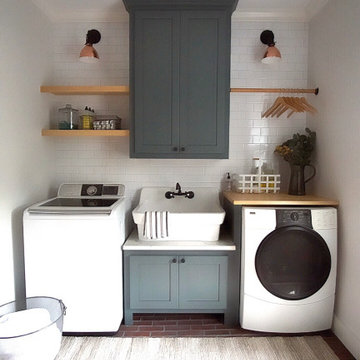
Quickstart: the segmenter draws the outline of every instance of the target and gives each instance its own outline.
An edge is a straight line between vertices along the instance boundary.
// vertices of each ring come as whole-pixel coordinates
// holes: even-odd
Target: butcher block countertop
[[[297,195],[289,195],[285,193],[261,193],[257,194],[253,193],[241,193],[230,191],[224,191],[223,193],[225,198],[231,202],[234,205],[268,206],[286,206],[290,205],[301,206],[339,206],[339,200],[330,199],[313,195],[295,196]]]

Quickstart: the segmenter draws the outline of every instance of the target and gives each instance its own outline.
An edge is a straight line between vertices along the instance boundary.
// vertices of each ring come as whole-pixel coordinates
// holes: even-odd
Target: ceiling
[[[127,18],[127,13],[124,7],[122,0],[32,0],[35,4],[39,6],[49,18],[53,21],[115,21]],[[239,0],[237,8],[233,16],[246,20],[272,20],[295,21],[307,21],[323,7],[328,0]]]

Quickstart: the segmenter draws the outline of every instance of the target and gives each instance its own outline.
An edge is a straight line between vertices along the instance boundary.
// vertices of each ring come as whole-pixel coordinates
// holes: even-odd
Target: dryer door
[[[255,259],[255,265],[258,278],[264,287],[273,295],[286,300],[298,300],[306,298],[317,292],[325,283],[329,275],[331,267],[331,256],[327,245],[323,238],[316,232],[308,228],[297,226],[287,226],[276,229],[264,238],[257,251]]]

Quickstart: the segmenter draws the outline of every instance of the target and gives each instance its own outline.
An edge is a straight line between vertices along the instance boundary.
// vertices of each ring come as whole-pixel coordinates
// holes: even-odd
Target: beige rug
[[[194,338],[127,338],[105,337],[63,337],[62,347],[55,360],[216,360],[233,360],[237,359],[246,360],[338,360],[338,358],[320,336],[306,336],[304,337],[260,337]]]

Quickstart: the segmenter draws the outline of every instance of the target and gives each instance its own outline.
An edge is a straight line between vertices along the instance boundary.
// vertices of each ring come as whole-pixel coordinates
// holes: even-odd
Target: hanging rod
[[[232,88],[231,87],[230,92],[251,92],[258,93],[256,92],[271,93],[308,93],[318,95],[319,91],[319,88],[311,89],[300,89],[280,88]]]

